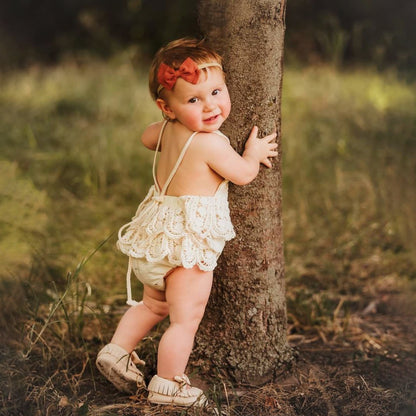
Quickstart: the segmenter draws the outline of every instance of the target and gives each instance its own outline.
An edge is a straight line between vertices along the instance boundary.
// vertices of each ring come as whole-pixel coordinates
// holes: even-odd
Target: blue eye
[[[213,89],[212,95],[217,95],[221,92],[220,91],[219,89],[215,89],[214,91]]]
[[[195,103],[199,100],[195,97],[192,98],[187,102],[191,103]]]

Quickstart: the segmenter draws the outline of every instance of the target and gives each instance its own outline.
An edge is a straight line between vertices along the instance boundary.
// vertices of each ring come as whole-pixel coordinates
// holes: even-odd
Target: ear
[[[161,98],[157,98],[156,103],[160,110],[168,117],[173,120],[177,118],[176,117],[175,114],[166,101]]]

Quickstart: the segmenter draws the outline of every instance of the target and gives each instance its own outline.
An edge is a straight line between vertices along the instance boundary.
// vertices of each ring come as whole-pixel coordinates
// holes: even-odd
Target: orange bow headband
[[[178,78],[181,78],[190,83],[195,84],[198,82],[200,71],[202,69],[210,67],[218,67],[222,69],[222,65],[216,62],[205,63],[198,65],[188,56],[183,62],[177,70],[173,68],[164,63],[161,64],[158,71],[157,78],[160,85],[157,90],[158,95],[163,88],[170,90],[174,87]]]

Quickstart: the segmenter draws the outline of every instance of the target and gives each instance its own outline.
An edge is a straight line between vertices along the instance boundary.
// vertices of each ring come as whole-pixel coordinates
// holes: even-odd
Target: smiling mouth
[[[216,120],[219,116],[219,115],[220,114],[216,115],[204,120],[206,122],[211,122]]]

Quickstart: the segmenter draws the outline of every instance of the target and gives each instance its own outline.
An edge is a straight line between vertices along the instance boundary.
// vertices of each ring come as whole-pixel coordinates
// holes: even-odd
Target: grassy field
[[[393,72],[380,74],[368,68],[341,72],[325,66],[304,69],[286,68],[283,103],[284,195],[284,216],[289,338],[303,360],[292,372],[300,381],[295,388],[286,383],[286,387],[266,386],[254,397],[250,391],[227,405],[231,415],[416,415],[414,386],[416,373],[414,339],[416,288],[416,85],[401,81]],[[144,126],[161,118],[147,91],[145,71],[132,65],[127,54],[121,54],[108,63],[90,60],[64,62],[56,67],[33,67],[24,71],[0,75],[0,251],[2,266],[0,272],[1,330],[0,365],[0,415],[142,414],[143,399],[120,398],[96,372],[92,364],[97,349],[107,341],[125,304],[125,258],[114,251],[115,231],[131,216],[151,182],[151,154],[140,146],[139,137]],[[140,345],[140,351],[153,370],[157,331]],[[211,393],[226,403],[228,380],[212,381]],[[342,372],[334,356],[346,358]],[[349,399],[358,402],[355,408],[344,407]],[[321,380],[330,373],[327,384]]]

